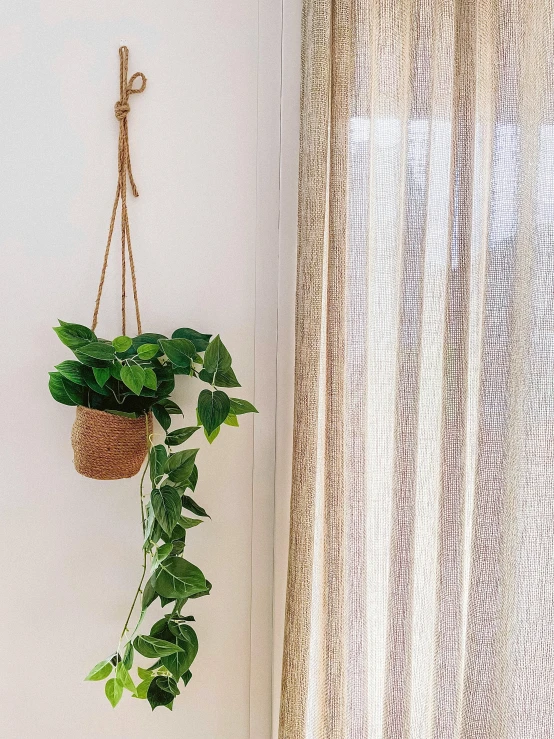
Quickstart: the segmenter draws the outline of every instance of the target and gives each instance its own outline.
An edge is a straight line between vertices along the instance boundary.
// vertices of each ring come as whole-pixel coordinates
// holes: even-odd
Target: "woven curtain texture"
[[[280,739],[553,739],[554,724],[554,0],[304,0],[294,459],[289,566]]]

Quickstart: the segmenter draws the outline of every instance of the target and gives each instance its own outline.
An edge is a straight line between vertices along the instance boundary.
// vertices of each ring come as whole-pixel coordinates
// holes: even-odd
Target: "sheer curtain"
[[[554,0],[304,0],[293,493],[280,739],[553,739],[554,730]]]

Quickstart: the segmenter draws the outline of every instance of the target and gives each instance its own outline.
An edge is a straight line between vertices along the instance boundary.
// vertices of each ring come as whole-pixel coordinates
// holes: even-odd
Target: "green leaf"
[[[180,518],[181,500],[179,493],[175,488],[166,485],[159,489],[155,488],[151,494],[151,502],[156,518],[163,530],[170,534]]]
[[[111,373],[109,367],[93,367],[92,370],[96,381],[102,389],[110,377]]]
[[[209,344],[205,351],[204,360],[204,368],[207,372],[212,373],[228,370],[231,366],[231,356],[222,342],[218,334]]]
[[[89,404],[87,402],[88,398],[88,390],[79,385],[68,380],[62,376],[62,383],[66,393],[75,404],[85,406]]]
[[[207,348],[211,335],[201,333],[189,328],[180,328],[173,332],[172,337],[173,339],[178,338],[182,338],[187,339],[194,344],[196,351],[203,352]]]
[[[183,646],[186,651],[161,658],[162,663],[171,673],[177,681],[189,668],[197,654],[192,655],[192,647],[183,640]]]
[[[217,387],[227,387],[225,388],[241,387],[241,386],[232,368],[222,371],[218,370],[215,375],[215,379],[212,383]]]
[[[167,398],[163,398],[158,401],[158,405],[162,406],[166,410],[168,414],[173,415],[180,415],[184,416],[182,409],[174,402]]]
[[[215,372],[215,381],[214,378],[214,373],[211,373],[202,368],[198,375],[199,379],[211,385],[214,385],[218,387],[224,387],[229,388],[241,386],[232,368],[227,369],[229,370]]]
[[[57,372],[50,372],[49,387],[50,392],[53,398],[58,402],[70,406],[78,405],[69,396],[64,388],[62,375]]]
[[[135,395],[139,396],[144,384],[144,369],[136,364],[132,366],[123,366],[121,370],[121,380]]]
[[[224,423],[230,426],[237,427],[239,426],[239,424],[237,416],[231,413],[230,413],[225,420]]]
[[[183,551],[185,546],[185,542],[180,540],[171,541],[172,547],[171,555],[181,555]]]
[[[155,344],[161,339],[166,339],[167,337],[161,334],[153,333],[145,333],[139,335],[132,340],[134,348],[138,351],[139,346],[146,344]]]
[[[158,596],[158,594],[155,590],[151,577],[148,581],[143,591],[142,600],[142,609],[144,610],[150,606],[155,600]]]
[[[155,357],[159,353],[161,353],[158,344],[141,344],[138,348],[138,354],[141,360],[149,360]]]
[[[171,418],[169,414],[165,409],[165,408],[158,403],[157,403],[152,406],[152,410],[155,417],[158,422],[166,432],[168,430],[171,424]]]
[[[162,596],[166,598],[188,598],[195,594],[206,590],[207,588],[205,577],[199,568],[181,557],[170,557],[161,563],[155,574],[154,586],[157,592]]]
[[[150,389],[155,390],[157,389],[158,381],[155,372],[150,368],[144,368],[144,386]]]
[[[103,396],[109,396],[110,394],[108,389],[100,386],[96,381],[94,374],[93,368],[86,366],[82,366],[83,374],[84,379],[87,386],[96,393]]]
[[[55,366],[62,376],[73,383],[81,385],[85,385],[84,372],[84,366],[76,360],[66,360]]]
[[[135,685],[130,676],[127,668],[123,662],[118,662],[116,669],[116,680],[120,682],[123,687],[133,693],[135,692]]]
[[[175,446],[179,445],[183,443],[195,433],[200,427],[198,426],[191,427],[187,427],[175,430],[166,435],[166,444],[169,446]]]
[[[116,352],[123,353],[127,351],[132,345],[132,341],[130,337],[126,336],[120,336],[113,339],[112,344]]]
[[[155,569],[161,561],[162,561],[172,554],[173,548],[173,544],[170,542],[162,545],[158,548],[152,560],[152,568]]]
[[[99,681],[104,679],[111,673],[112,669],[112,663],[108,660],[104,660],[95,665],[89,673],[85,679],[85,680],[90,681]]]
[[[159,684],[162,689],[172,693],[175,696],[180,694],[180,691],[175,680],[171,676],[162,675],[161,679]]]
[[[108,368],[110,372],[111,376],[113,376],[115,379],[120,380],[121,378],[121,372],[122,366],[119,362],[115,362],[115,363],[109,366]]]
[[[229,398],[224,392],[217,390],[213,392],[209,390],[202,390],[198,399],[198,413],[200,420],[209,435],[224,421],[228,414],[230,409],[230,402]]]
[[[154,484],[157,477],[163,474],[165,465],[167,458],[167,451],[165,446],[160,444],[152,447],[150,451],[150,475],[152,483]]]
[[[138,636],[134,641],[134,647],[139,653],[148,658],[154,658],[166,656],[183,650],[179,645],[151,636]]]
[[[93,358],[97,359],[110,361],[114,359],[115,351],[114,347],[111,344],[95,341],[79,347],[80,353]]]
[[[182,677],[182,680],[186,688],[192,677],[192,674],[189,669]]]
[[[230,398],[230,412],[237,416],[242,414],[251,413],[258,413],[257,409],[250,403],[248,401],[237,398]]]
[[[154,677],[153,675],[150,679],[142,681],[135,689],[134,697],[141,699],[146,699],[148,689]]]
[[[182,506],[186,509],[197,515],[210,518],[205,509],[200,506],[189,496],[183,494],[182,499]]]
[[[205,431],[205,435],[209,443],[212,444],[219,434],[221,429],[221,426],[217,426],[211,433],[208,433],[206,429]]]
[[[186,449],[170,455],[167,459],[165,464],[164,471],[169,475],[169,479],[174,482],[186,482],[192,473],[198,449]]]
[[[148,670],[139,666],[137,668],[137,673],[141,680],[149,680],[153,679],[154,675],[153,675],[152,671]]]
[[[198,480],[198,469],[196,465],[194,465],[193,469],[189,478],[185,484],[185,486],[189,488],[193,491],[195,490]]]
[[[184,623],[177,623],[169,621],[169,625],[171,632],[177,636],[177,643],[183,648],[184,652],[173,655],[161,659],[162,663],[172,674],[176,680],[188,671],[198,653],[198,641],[196,633],[192,627]]]
[[[134,649],[131,642],[128,642],[125,648],[123,659],[123,663],[128,670],[132,669],[134,658]]]
[[[182,338],[159,340],[159,344],[170,361],[177,366],[188,368],[191,364],[191,359],[196,355],[196,349],[193,343],[187,339]]]
[[[189,517],[180,516],[178,523],[182,528],[186,530],[194,527],[202,523],[202,521],[198,519],[188,518]]]
[[[212,585],[210,581],[206,580],[206,590],[189,596],[192,600],[193,599],[210,595],[212,587]]]
[[[147,698],[152,710],[159,706],[167,706],[173,702],[174,696],[173,692],[170,691],[166,680],[165,682],[163,676],[158,676],[153,679],[148,688],[147,693]]]
[[[105,692],[106,696],[114,709],[120,700],[123,694],[123,685],[119,681],[113,678],[108,680],[105,686]]]
[[[95,334],[88,328],[78,324],[66,323],[62,321],[59,321],[60,325],[59,327],[54,327],[54,330],[63,344],[71,349],[75,349],[89,343],[97,340]]]

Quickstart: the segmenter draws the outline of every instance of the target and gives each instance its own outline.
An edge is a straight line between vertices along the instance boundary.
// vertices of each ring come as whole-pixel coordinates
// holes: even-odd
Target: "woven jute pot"
[[[148,450],[146,416],[138,418],[128,418],[89,408],[78,406],[71,436],[74,453],[74,462],[76,470],[81,474],[90,478],[105,480],[112,480],[132,477],[139,472]],[[148,414],[148,428],[152,430],[152,416]]]

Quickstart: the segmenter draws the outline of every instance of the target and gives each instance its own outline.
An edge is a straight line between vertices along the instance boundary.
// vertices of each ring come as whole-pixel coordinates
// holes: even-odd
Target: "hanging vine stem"
[[[145,417],[146,427],[147,453],[147,460],[140,481],[140,495],[141,513],[143,536],[146,534],[146,522],[144,504],[144,497],[143,488],[145,476],[150,466],[150,450],[152,445],[151,436],[149,429],[149,417],[147,413]],[[143,547],[143,552],[142,575],[126,620],[118,642],[117,655],[119,655],[122,641],[128,629],[129,622],[133,613],[138,598],[142,591],[142,586],[146,575],[147,565],[147,551]],[[137,630],[141,620],[140,619],[133,633]]]

